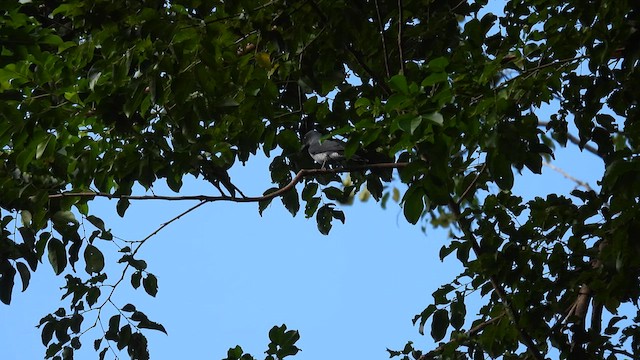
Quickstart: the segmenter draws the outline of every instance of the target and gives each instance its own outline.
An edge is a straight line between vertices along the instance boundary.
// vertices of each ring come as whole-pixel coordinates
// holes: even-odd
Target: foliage
[[[455,255],[466,269],[458,278],[434,292],[434,302],[413,320],[422,332],[430,321],[430,334],[441,346],[424,353],[409,343],[402,351],[390,350],[391,356],[420,358],[491,357],[543,359],[553,348],[565,359],[640,357],[639,313],[632,323],[617,315],[602,330],[602,309],[615,315],[622,303],[638,304],[640,259],[636,235],[640,228],[638,147],[640,143],[638,103],[640,91],[640,36],[637,4],[630,0],[533,0],[505,2],[503,15],[487,11],[487,0],[259,1],[28,1],[6,0],[0,6],[0,225],[0,301],[9,305],[18,274],[24,290],[45,256],[56,274],[65,276],[69,307],[45,316],[40,323],[47,358],[71,358],[86,325],[83,314],[89,309],[101,311],[112,295],[101,293],[107,279],[105,259],[95,239],[115,240],[102,220],[91,214],[90,203],[97,195],[119,199],[116,211],[124,217],[136,183],[148,190],[161,179],[179,193],[185,175],[199,176],[215,185],[221,195],[200,200],[256,201],[262,213],[276,193],[293,216],[303,207],[306,218],[316,217],[319,231],[328,234],[334,219],[344,222],[345,214],[336,207],[354,192],[365,189],[377,200],[400,199],[408,222],[452,227],[453,237],[440,256]],[[598,188],[525,200],[511,192],[519,173],[540,174],[544,161],[552,161],[554,147],[570,145],[589,151],[605,166]],[[387,162],[396,157],[400,180],[409,187],[403,195],[391,188],[389,173],[383,169],[351,172],[351,183],[331,187],[337,169],[293,175],[315,166],[301,150],[300,136],[313,126],[348,138],[346,153],[364,152]],[[93,343],[101,359],[109,348],[125,349],[136,360],[150,357],[142,329],[166,330],[128,303],[109,319],[103,338]],[[258,198],[247,198],[232,182],[226,170],[248,160],[260,150],[273,159],[270,168],[274,186]],[[143,242],[121,246],[123,272],[113,289],[128,275],[132,285],[155,297],[158,286],[145,261],[135,256]],[[275,344],[266,354],[279,358],[295,354],[297,335],[281,327],[271,339]],[[485,301],[476,320],[467,316],[464,298],[478,289]],[[550,103],[556,108],[550,118],[540,118],[540,108]],[[251,358],[238,347],[229,351],[229,359]],[[305,182],[301,194],[292,181]]]

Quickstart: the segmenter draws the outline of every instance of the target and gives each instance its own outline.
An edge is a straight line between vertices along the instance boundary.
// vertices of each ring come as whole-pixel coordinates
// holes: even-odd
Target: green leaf
[[[48,242],[47,246],[48,254],[48,258],[51,265],[56,275],[58,275],[63,272],[67,264],[67,257],[65,251],[65,247],[61,241],[55,238],[51,238]]]
[[[269,198],[271,199],[263,200],[259,201],[259,215],[262,216],[262,214],[270,204],[272,202],[273,198]],[[278,188],[273,187],[266,190],[263,194],[263,195],[267,195],[278,190]]]
[[[290,212],[292,216],[296,216],[300,208],[299,197],[297,192],[295,188],[283,194],[281,198],[282,202],[286,209]]]
[[[42,330],[41,335],[42,345],[46,346],[49,344],[53,337],[54,332],[56,328],[56,322],[52,321],[50,321],[45,324]]]
[[[494,154],[490,156],[488,166],[490,172],[494,180],[499,187],[503,190],[509,190],[513,187],[514,181],[514,177],[513,172],[511,168],[511,165],[504,156]]]
[[[316,194],[318,189],[318,184],[314,182],[310,182],[305,185],[305,186],[302,192],[302,196],[301,196],[303,200],[308,201],[313,198]]]
[[[21,262],[16,262],[16,267],[21,278],[22,284],[22,292],[24,292],[27,288],[29,284],[31,274],[28,268],[25,264]]]
[[[389,81],[390,86],[393,90],[401,93],[406,95],[409,94],[409,89],[406,77],[403,75],[397,74],[399,75],[394,75]]]
[[[158,291],[157,279],[155,275],[148,273],[146,277],[143,280],[143,286],[146,292],[153,297],[155,297]]]
[[[100,288],[96,287],[91,287],[87,292],[86,299],[88,306],[92,306],[97,303],[97,301],[99,298],[101,294]]]
[[[356,112],[358,116],[362,116],[364,114],[368,112],[368,108],[371,104],[370,100],[366,98],[358,98],[355,103]]]
[[[105,265],[104,259],[103,255],[98,248],[91,244],[88,244],[84,252],[84,257],[86,265],[85,269],[88,274],[96,273],[100,273],[103,269]]]
[[[1,264],[0,271],[0,301],[8,306],[11,302],[12,292],[14,284],[14,279],[16,271],[10,264],[7,260]]]
[[[450,318],[451,326],[456,330],[460,330],[464,325],[466,314],[466,308],[464,300],[460,295],[456,300],[452,301],[450,306],[451,312],[451,320]]]
[[[121,310],[125,312],[132,312],[136,311],[136,307],[132,304],[129,303],[122,307]]]
[[[142,274],[143,273],[139,270],[132,273],[131,278],[131,283],[133,288],[136,289],[141,285]]]
[[[31,225],[32,221],[32,216],[31,212],[27,210],[24,210],[20,212],[22,224],[23,226],[28,227]]]
[[[132,333],[131,327],[129,324],[125,324],[120,330],[118,335],[117,346],[118,349],[121,350],[128,346]]]
[[[449,64],[449,60],[445,57],[439,57],[434,59],[433,59],[428,62],[427,68],[432,72],[438,73],[445,72],[446,68]]]
[[[421,125],[423,117],[419,115],[417,116],[407,117],[403,117],[403,118],[399,120],[398,125],[400,129],[412,135],[413,135],[416,129]]]
[[[105,231],[105,226],[104,221],[96,216],[92,215],[90,215],[86,217],[89,222],[94,226],[100,230]]]
[[[444,121],[442,114],[438,112],[434,112],[423,116],[425,119],[429,120],[434,123],[438,125],[443,125]]]
[[[424,203],[423,199],[424,195],[424,191],[420,188],[415,186],[413,186],[408,189],[403,198],[403,209],[405,217],[411,224],[416,224],[419,220],[424,210]]]
[[[324,235],[328,235],[332,227],[331,221],[332,219],[332,210],[329,204],[325,204],[317,211],[316,216],[317,226],[320,233]]]
[[[310,218],[316,211],[321,201],[321,197],[314,197],[308,200],[305,206],[305,216],[306,218]]]
[[[75,215],[70,211],[59,211],[54,214],[52,218],[53,222],[60,225],[79,224],[79,223],[75,217]]]
[[[119,327],[121,315],[117,314],[111,317],[108,322],[108,328],[104,335],[105,339],[115,341],[117,341],[118,337]]]
[[[448,311],[445,309],[438,309],[434,314],[432,320],[431,335],[434,341],[438,342],[443,339],[446,334],[449,323]]]
[[[432,86],[439,83],[448,81],[448,74],[443,72],[435,72],[437,73],[432,73],[423,80],[421,84],[424,87]]]
[[[128,199],[122,198],[118,200],[116,207],[117,212],[120,217],[124,217],[124,215],[126,211],[130,204],[130,202]]]
[[[301,144],[299,139],[295,132],[289,129],[286,129],[277,134],[277,141],[279,146],[283,149],[285,154],[295,153],[299,152],[301,148]]]
[[[415,324],[420,319],[419,332],[422,335],[424,335],[424,327],[426,323],[428,320],[437,309],[437,308],[434,304],[430,304],[428,307],[423,310],[421,314],[415,316],[413,320],[413,321],[414,326]]]
[[[163,325],[156,322],[151,321],[147,319],[146,320],[142,320],[138,325],[139,328],[143,328],[155,330],[160,331],[166,334],[168,334],[164,326]]]

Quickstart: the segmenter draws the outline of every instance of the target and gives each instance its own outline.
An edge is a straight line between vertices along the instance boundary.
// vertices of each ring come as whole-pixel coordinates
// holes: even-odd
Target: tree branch
[[[487,166],[487,165],[486,161],[482,166],[480,170],[478,172],[475,177],[469,185],[465,190],[456,203],[459,206],[461,203],[468,195],[475,186],[478,180],[481,175],[485,170]]]
[[[519,317],[508,297],[505,290],[493,275],[489,275],[488,278],[495,292],[498,296],[504,307],[507,314],[517,331],[521,342],[525,345],[529,353],[537,360],[544,360],[543,356],[540,352],[532,338],[519,324]],[[471,242],[472,248],[478,259],[482,255],[482,251],[476,238],[472,231],[470,222],[467,218],[462,216],[459,205],[451,197],[449,204],[450,208],[457,220],[458,224],[466,239]]]
[[[402,44],[403,32],[403,22],[404,24],[403,15],[403,4],[402,0],[398,0],[398,27],[397,44],[399,53],[400,69],[400,74],[404,74],[404,67],[403,48]]]
[[[403,168],[410,163],[378,163],[330,169],[301,169],[287,185],[271,193],[260,196],[251,197],[217,196],[199,195],[177,196],[149,195],[121,195],[102,192],[75,192],[71,191],[53,194],[48,195],[50,199],[69,197],[79,197],[83,198],[102,197],[110,199],[145,200],[161,200],[174,201],[195,200],[203,202],[226,201],[245,203],[257,202],[269,200],[284,194],[290,190],[305,177],[322,174],[333,174],[372,169],[393,168]]]
[[[555,171],[559,173],[565,177],[565,178],[574,182],[579,186],[577,187],[582,187],[588,191],[592,191],[593,190],[588,183],[578,179],[567,173],[567,172],[560,168],[544,160],[543,165],[544,165]]]
[[[581,145],[581,142],[579,138],[572,134],[567,132],[567,136],[568,140],[577,145],[581,147],[599,157],[602,157],[598,152],[596,148],[586,142],[584,145]],[[547,128],[548,122],[539,122],[538,125],[539,127],[543,127]]]
[[[358,64],[378,85],[384,91],[386,95],[389,95],[391,92],[389,88],[385,82],[380,79],[370,67],[366,64],[362,58],[356,51],[351,44],[343,40],[343,44],[347,50],[354,58]],[[314,0],[308,0],[314,10],[325,24],[329,24],[329,20],[322,10]]]
[[[475,326],[469,330],[464,334],[466,338],[474,336],[483,330],[488,326],[502,319],[506,315],[504,313],[481,323]],[[433,358],[439,352],[443,350],[447,345],[460,342],[460,338],[456,338],[444,344],[439,346],[435,349],[428,352],[428,353],[424,354],[417,359],[419,360],[425,360]]]
[[[387,78],[390,78],[390,71],[388,61],[388,53],[386,45],[386,43],[384,35],[384,26],[382,22],[382,19],[379,7],[378,0],[374,0],[374,4],[375,6],[380,35],[381,39],[384,60],[384,64]]]

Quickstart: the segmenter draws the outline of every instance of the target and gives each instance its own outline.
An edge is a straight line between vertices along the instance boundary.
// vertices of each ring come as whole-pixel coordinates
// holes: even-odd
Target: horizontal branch
[[[96,197],[101,197],[111,199],[144,200],[159,200],[176,201],[195,200],[204,202],[227,201],[242,203],[266,201],[279,196],[289,191],[304,178],[310,176],[324,174],[333,174],[373,169],[394,168],[401,168],[407,166],[409,163],[380,163],[376,164],[369,164],[329,169],[301,169],[287,185],[271,193],[262,196],[246,197],[197,195],[177,196],[151,195],[137,195],[115,194],[89,191],[85,192],[75,192],[71,191],[53,194],[48,195],[50,199],[69,197],[91,198]]]
[[[579,138],[572,134],[567,132],[567,139],[573,143],[579,146],[592,153],[597,156],[602,157],[602,155],[600,155],[595,147],[588,143],[582,144]],[[543,127],[547,128],[548,122],[539,121],[538,125],[539,127]]]

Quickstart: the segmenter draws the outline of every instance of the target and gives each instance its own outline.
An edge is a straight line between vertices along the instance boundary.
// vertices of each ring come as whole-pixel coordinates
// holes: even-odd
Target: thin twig
[[[593,190],[588,183],[578,179],[567,173],[567,172],[560,168],[544,160],[543,165],[544,165],[557,172],[561,174],[565,178],[574,182],[579,186],[577,187],[582,187],[586,189],[587,191],[591,191]]]
[[[474,187],[482,173],[484,172],[487,166],[487,165],[486,161],[482,166],[478,172],[475,177],[457,201],[458,207],[461,203],[471,191]]]
[[[374,0],[377,18],[379,29],[381,40],[383,52],[384,64],[387,78],[390,78],[390,71],[388,61],[388,54],[384,33],[384,26],[382,22],[382,19],[379,7],[378,0]]]
[[[390,89],[385,82],[380,79],[375,73],[364,61],[361,56],[348,41],[343,40],[343,44],[345,48],[354,58],[358,64],[380,87],[385,93],[387,95],[392,94]],[[309,3],[317,14],[325,24],[329,23],[329,19],[326,15],[314,0],[308,0]]]
[[[403,25],[404,21],[403,16],[403,4],[402,0],[398,0],[398,27],[397,44],[399,53],[400,69],[400,74],[404,74],[404,67],[403,48],[402,44],[403,32]]]
[[[557,65],[565,66],[568,63],[585,59],[588,56],[582,55],[580,56],[554,61],[544,64],[539,65],[533,68],[522,71],[519,75],[505,81],[499,84],[499,85],[492,89],[495,92],[504,88],[512,82],[521,78],[548,67],[551,67]],[[472,103],[475,103],[484,97],[484,93],[474,97],[471,100]]]

